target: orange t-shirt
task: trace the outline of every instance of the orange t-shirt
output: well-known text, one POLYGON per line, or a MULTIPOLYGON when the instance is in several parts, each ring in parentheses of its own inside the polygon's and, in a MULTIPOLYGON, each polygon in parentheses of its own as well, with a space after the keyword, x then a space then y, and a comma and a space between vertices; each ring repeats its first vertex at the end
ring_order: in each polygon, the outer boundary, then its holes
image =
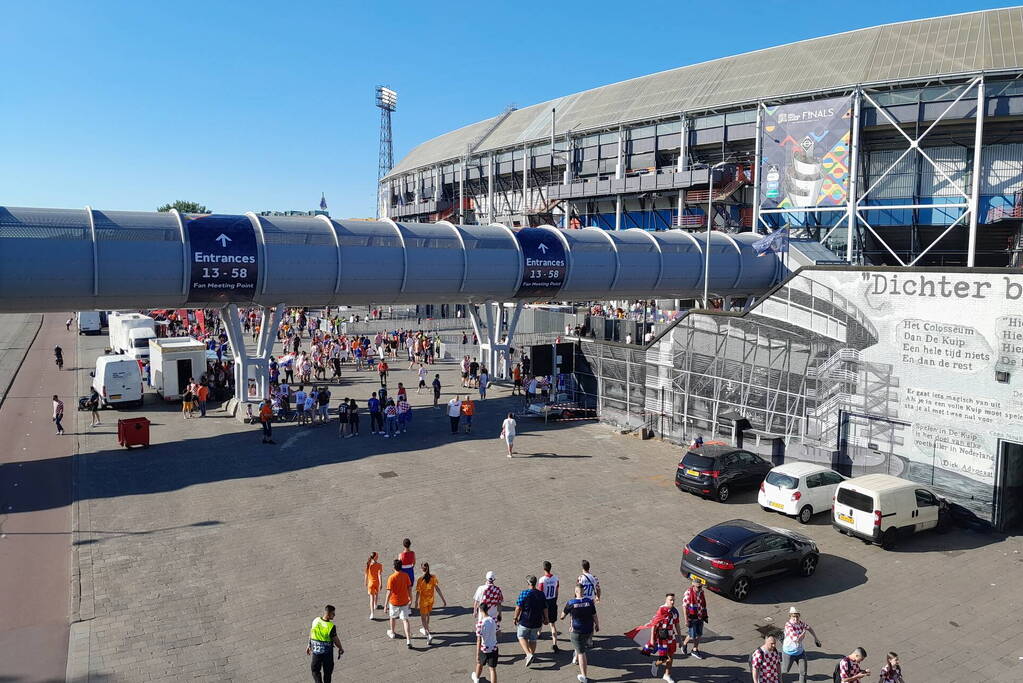
POLYGON ((208 397, 209 393, 209 388, 204 385, 200 385, 196 390, 196 394, 199 401, 206 401, 208 397))
POLYGON ((264 422, 269 422, 272 418, 272 408, 270 404, 264 404, 260 407, 259 412, 260 420, 264 422))
POLYGON ((461 413, 466 416, 470 417, 474 415, 474 403, 471 401, 462 401, 461 404, 461 413))
POLYGON ((397 571, 390 575, 387 581, 387 588, 390 592, 389 599, 389 603, 396 606, 400 606, 408 604, 410 600, 411 581, 406 573, 402 571, 397 571))

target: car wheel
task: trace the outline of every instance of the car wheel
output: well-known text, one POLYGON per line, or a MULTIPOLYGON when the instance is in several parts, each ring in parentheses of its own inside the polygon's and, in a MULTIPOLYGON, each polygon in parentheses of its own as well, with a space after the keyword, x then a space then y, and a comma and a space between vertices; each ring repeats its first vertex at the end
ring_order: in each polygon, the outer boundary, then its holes
POLYGON ((799 570, 800 574, 804 577, 809 577, 813 575, 816 569, 819 559, 817 555, 812 553, 807 555, 801 560, 799 570))
POLYGON ((894 526, 882 533, 881 542, 881 547, 886 550, 891 550, 897 545, 898 537, 897 529, 894 526))
POLYGON ((813 508, 809 505, 805 505, 799 510, 798 517, 799 522, 803 524, 807 524, 810 522, 813 515, 813 508))
POLYGON ((730 494, 730 490, 729 485, 725 484, 721 484, 717 489, 715 493, 716 498, 718 502, 723 503, 727 502, 729 498, 730 494))
POLYGON ((744 576, 740 576, 734 581, 731 591, 732 597, 737 601, 743 601, 747 599, 750 593, 751 587, 751 583, 748 577, 744 576))

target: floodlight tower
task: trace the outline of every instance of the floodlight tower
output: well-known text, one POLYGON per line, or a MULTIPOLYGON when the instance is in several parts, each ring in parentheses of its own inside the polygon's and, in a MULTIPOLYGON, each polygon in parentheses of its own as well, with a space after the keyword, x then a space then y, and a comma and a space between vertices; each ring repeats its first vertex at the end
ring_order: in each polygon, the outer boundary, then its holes
POLYGON ((397 92, 385 86, 377 86, 376 91, 376 105, 381 111, 379 144, 378 182, 389 172, 393 165, 393 147, 392 138, 391 115, 396 109, 397 99, 397 92))

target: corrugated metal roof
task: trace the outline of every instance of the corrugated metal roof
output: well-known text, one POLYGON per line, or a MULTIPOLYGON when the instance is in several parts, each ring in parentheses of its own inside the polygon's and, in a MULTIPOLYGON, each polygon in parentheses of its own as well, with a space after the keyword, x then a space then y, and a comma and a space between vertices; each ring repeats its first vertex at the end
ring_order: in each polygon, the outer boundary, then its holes
MULTIPOLYGON (((518 146, 549 135, 551 107, 557 108, 557 131, 583 131, 615 124, 725 106, 817 90, 881 82, 1019 68, 1023 67, 1023 7, 1013 7, 885 25, 785 45, 662 72, 585 91, 514 111, 486 139, 476 152, 518 146)), ((390 175, 464 155, 467 145, 481 135, 493 118, 430 139, 411 150, 394 168, 390 175)))

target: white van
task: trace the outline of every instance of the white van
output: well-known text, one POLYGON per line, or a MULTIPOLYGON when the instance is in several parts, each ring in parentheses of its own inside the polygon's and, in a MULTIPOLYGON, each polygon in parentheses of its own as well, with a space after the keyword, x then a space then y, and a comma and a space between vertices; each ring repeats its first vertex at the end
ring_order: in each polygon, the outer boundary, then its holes
POLYGON ((944 531, 948 523, 947 502, 924 485, 887 474, 871 474, 844 481, 836 488, 832 524, 837 531, 880 545, 887 550, 895 546, 900 536, 934 528, 944 531))
POLYGON ((76 313, 78 331, 79 335, 97 335, 101 333, 102 325, 100 313, 95 311, 85 311, 76 313))
POLYGON ((138 361, 123 354, 102 356, 97 358, 92 385, 100 397, 102 407, 115 407, 132 405, 141 406, 143 399, 143 386, 142 377, 138 361))

